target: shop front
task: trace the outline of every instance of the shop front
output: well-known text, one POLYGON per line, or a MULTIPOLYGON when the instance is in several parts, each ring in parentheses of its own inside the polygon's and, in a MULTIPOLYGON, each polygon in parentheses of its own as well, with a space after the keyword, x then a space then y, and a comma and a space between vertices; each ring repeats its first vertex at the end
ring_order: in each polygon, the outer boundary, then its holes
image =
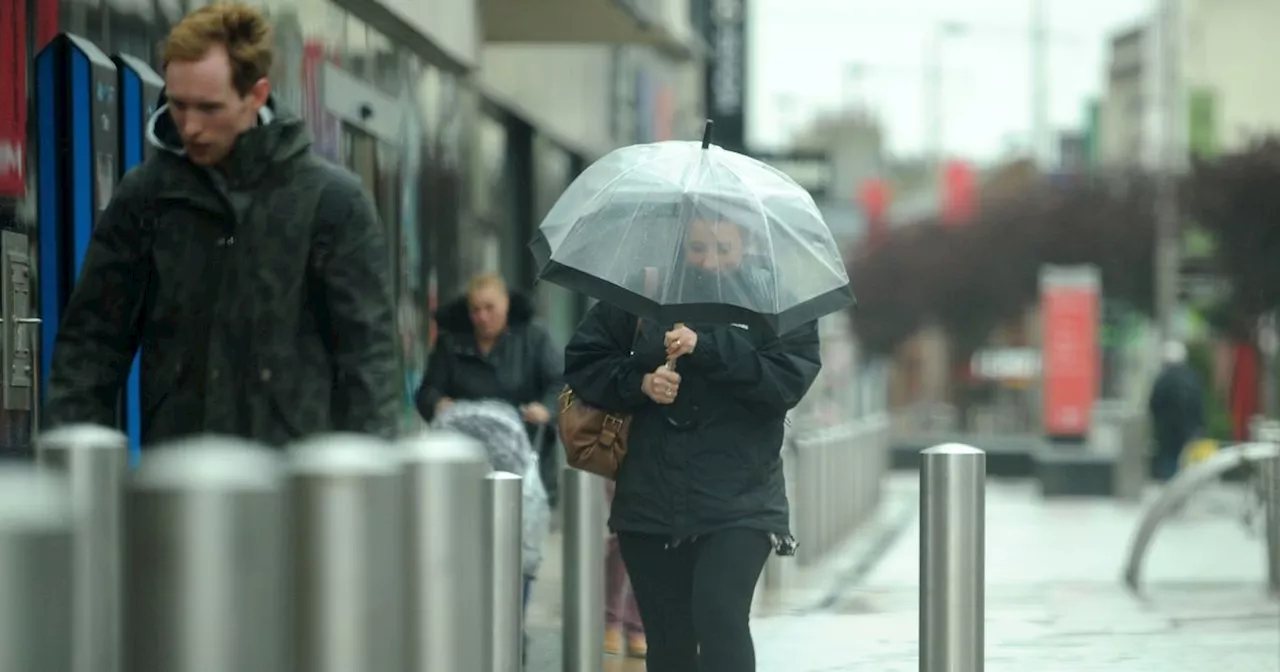
MULTIPOLYGON (((535 227, 547 214, 580 170, 581 161, 574 155, 543 135, 535 135, 532 142, 533 172, 533 219, 535 227)), ((553 284, 544 282, 536 285, 536 299, 539 313, 556 343, 563 344, 568 342, 585 311, 585 297, 553 284)))

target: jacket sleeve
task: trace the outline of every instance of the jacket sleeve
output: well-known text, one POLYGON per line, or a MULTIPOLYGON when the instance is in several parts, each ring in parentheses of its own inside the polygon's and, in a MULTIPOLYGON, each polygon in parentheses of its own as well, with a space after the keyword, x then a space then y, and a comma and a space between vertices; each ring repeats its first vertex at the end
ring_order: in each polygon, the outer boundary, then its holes
POLYGON ((383 229, 369 200, 352 179, 334 181, 320 201, 321 225, 327 229, 331 239, 322 274, 332 360, 335 366, 335 381, 331 412, 336 430, 390 437, 396 432, 402 390, 395 344, 396 333, 388 248, 383 229))
POLYGON ((541 402, 549 411, 554 419, 558 410, 558 397, 564 385, 564 356, 563 351, 556 347, 550 334, 541 328, 534 327, 537 348, 536 373, 536 379, 539 387, 542 391, 541 402))
POLYGON ((450 376, 450 370, 451 360, 446 345, 448 337, 445 333, 438 333, 436 343, 428 359, 424 376, 421 384, 415 396, 415 403, 419 413, 425 421, 430 422, 434 419, 436 406, 441 399, 448 396, 447 387, 450 376))
POLYGON ((656 369, 662 362, 661 351, 631 353, 636 331, 636 318, 617 308, 600 301, 586 315, 565 350, 564 380, 576 394, 592 406, 611 411, 624 412, 638 408, 650 400, 640 389, 644 374, 656 369))
POLYGON ((756 348, 747 332, 735 327, 720 327, 698 332, 698 341, 694 351, 687 356, 690 365, 698 369, 710 380, 720 384, 725 391, 747 404, 771 411, 784 413, 795 407, 805 395, 821 369, 819 340, 816 322, 812 322, 756 348))
POLYGON ((149 265, 150 240, 143 221, 143 169, 139 168, 126 174, 93 231, 78 280, 65 307, 55 342, 44 410, 44 420, 47 427, 75 423, 116 426, 118 398, 140 340, 138 318, 144 305, 149 265))

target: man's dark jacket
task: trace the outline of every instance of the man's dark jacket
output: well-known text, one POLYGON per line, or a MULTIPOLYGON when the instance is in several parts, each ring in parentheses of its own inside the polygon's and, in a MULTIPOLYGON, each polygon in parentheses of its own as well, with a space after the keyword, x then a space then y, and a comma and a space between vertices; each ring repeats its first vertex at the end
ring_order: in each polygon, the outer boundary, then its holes
POLYGON ((151 119, 147 138, 160 150, 125 176, 94 231, 81 273, 58 331, 45 411, 49 425, 82 422, 115 425, 119 394, 136 350, 141 347, 141 413, 143 441, 148 444, 199 433, 238 435, 276 446, 318 432, 348 431, 387 436, 395 431, 400 395, 387 238, 356 176, 313 155, 301 120, 265 109, 259 125, 242 135, 227 160, 216 171, 196 166, 183 155, 178 134, 164 106, 151 119))
POLYGON ((817 326, 812 322, 780 338, 738 326, 688 324, 699 336, 694 352, 676 361, 681 380, 676 402, 666 407, 653 403, 641 390, 642 377, 665 363, 664 332, 669 328, 644 320, 637 336, 637 318, 613 306, 600 302, 589 311, 565 351, 565 381, 585 403, 607 410, 632 413, 628 453, 620 468, 609 524, 616 531, 669 535, 677 540, 738 526, 781 535, 789 533, 789 514, 781 455, 786 414, 801 401, 821 369, 817 326))
POLYGON ((558 394, 562 388, 562 355, 547 332, 532 321, 534 313, 532 302, 523 294, 511 292, 506 330, 497 340, 488 354, 481 354, 477 347, 465 297, 450 302, 437 311, 435 318, 440 331, 416 399, 419 412, 428 421, 433 419, 437 403, 443 398, 458 400, 500 399, 517 406, 535 402, 542 403, 554 416, 558 394))

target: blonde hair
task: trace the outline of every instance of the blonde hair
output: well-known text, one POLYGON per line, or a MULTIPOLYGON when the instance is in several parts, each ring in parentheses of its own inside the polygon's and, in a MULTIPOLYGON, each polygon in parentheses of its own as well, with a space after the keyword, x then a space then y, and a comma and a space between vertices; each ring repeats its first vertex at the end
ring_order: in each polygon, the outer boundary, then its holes
POLYGON ((273 65, 272 26, 259 9, 240 2, 229 2, 206 6, 189 13, 172 28, 162 48, 162 61, 166 66, 172 62, 192 62, 204 58, 211 48, 218 46, 225 48, 229 58, 232 71, 232 84, 240 95, 246 95, 257 82, 267 76, 273 65))
POLYGON ((501 275, 489 273, 475 276, 467 283, 465 294, 469 297, 477 292, 489 289, 497 289, 504 295, 508 294, 508 287, 506 282, 501 275))

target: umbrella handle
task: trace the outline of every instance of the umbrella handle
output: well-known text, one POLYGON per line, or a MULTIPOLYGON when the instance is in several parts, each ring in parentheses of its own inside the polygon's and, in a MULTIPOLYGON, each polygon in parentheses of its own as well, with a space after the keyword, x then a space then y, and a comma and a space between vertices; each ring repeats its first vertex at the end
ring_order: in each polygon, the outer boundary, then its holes
MULTIPOLYGON (((676 367, 676 361, 677 357, 673 357, 668 359, 665 365, 665 368, 670 371, 675 371, 676 367)), ((676 323, 672 329, 678 329, 685 326, 683 323, 676 323)))

